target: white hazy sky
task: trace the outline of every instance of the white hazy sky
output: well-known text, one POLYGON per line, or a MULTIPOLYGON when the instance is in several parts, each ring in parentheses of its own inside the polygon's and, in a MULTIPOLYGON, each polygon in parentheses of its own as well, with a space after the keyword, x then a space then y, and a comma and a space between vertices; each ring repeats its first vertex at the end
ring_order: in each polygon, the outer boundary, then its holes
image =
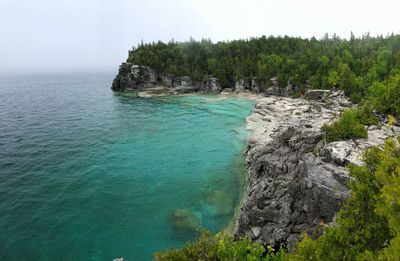
POLYGON ((357 36, 369 31, 372 35, 393 33, 400 33, 400 0, 394 0, 302 0, 136 0, 0 0, 0 73, 17 72, 78 71, 117 70, 118 65, 127 58, 127 50, 142 40, 146 42, 160 40, 167 41, 173 38, 179 41, 188 40, 191 35, 194 39, 209 38, 214 41, 226 40, 265 35, 283 35, 321 38, 325 33, 334 34, 347 38, 352 30, 357 36))

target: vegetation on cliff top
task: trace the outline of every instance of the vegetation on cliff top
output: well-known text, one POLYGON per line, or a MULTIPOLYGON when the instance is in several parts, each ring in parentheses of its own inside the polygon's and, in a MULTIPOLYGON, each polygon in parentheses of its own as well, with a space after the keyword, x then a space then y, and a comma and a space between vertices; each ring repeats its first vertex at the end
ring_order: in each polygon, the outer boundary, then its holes
MULTIPOLYGON (((386 88, 388 93, 394 91, 392 87, 398 84, 398 76, 389 81, 387 80, 398 73, 400 68, 400 35, 395 35, 372 37, 368 34, 356 38, 352 33, 350 39, 342 39, 335 35, 329 37, 327 33, 322 39, 318 40, 316 38, 306 39, 295 37, 263 37, 225 42, 213 43, 209 40, 196 41, 192 39, 188 42, 180 43, 173 41, 166 43, 161 42, 145 44, 141 44, 130 51, 127 61, 137 64, 149 66, 161 73, 179 76, 187 75, 196 80, 202 80, 204 75, 210 74, 220 79, 221 87, 233 87, 235 79, 248 79, 254 77, 265 81, 268 87, 270 77, 278 76, 279 86, 285 86, 290 77, 293 83, 303 88, 309 79, 313 87, 329 89, 335 86, 341 88, 351 97, 352 101, 358 102, 369 93, 373 93, 374 101, 382 104, 381 99, 386 100, 390 97, 376 97, 377 92, 386 88)), ((384 106, 380 109, 385 111, 390 109, 384 106)))
POLYGON ((213 235, 212 233, 205 231, 197 240, 188 244, 180 249, 173 249, 169 250, 164 253, 155 253, 155 260, 162 261, 178 260, 182 261, 189 260, 224 260, 228 261, 233 260, 254 261, 259 260, 264 260, 277 261, 284 260, 286 253, 285 249, 282 246, 278 251, 270 247, 265 248, 264 246, 258 243, 253 243, 249 238, 242 238, 238 240, 234 240, 231 238, 222 234, 213 235))
POLYGON ((364 154, 365 166, 350 166, 350 173, 353 178, 349 183, 352 193, 342 210, 338 214, 336 219, 337 225, 332 227, 327 227, 323 235, 314 241, 307 235, 297 246, 296 253, 292 256, 294 260, 399 260, 400 252, 400 148, 394 139, 390 139, 385 142, 383 149, 377 147, 367 150, 364 154))
POLYGON ((340 140, 352 139, 361 138, 367 138, 368 133, 364 126, 361 122, 362 118, 359 117, 359 113, 357 109, 345 110, 337 121, 329 125, 323 125, 321 129, 324 131, 325 135, 326 142, 330 142, 340 140))

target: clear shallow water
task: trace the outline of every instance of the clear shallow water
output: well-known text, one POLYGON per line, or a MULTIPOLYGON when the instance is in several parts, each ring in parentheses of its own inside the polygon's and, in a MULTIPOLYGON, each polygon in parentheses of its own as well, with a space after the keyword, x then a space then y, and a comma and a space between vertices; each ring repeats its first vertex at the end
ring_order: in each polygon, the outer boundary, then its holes
POLYGON ((73 74, 67 75, 28 76, 20 77, 0 76, 0 260, 110 260, 116 257, 124 257, 130 260, 150 260, 154 252, 183 245, 184 241, 193 238, 195 233, 176 228, 171 217, 176 209, 183 209, 200 221, 201 226, 216 232, 229 223, 243 187, 243 151, 248 133, 245 129, 245 118, 251 111, 253 104, 252 100, 237 98, 220 99, 216 96, 192 96, 145 99, 113 93, 109 88, 114 74, 73 74))

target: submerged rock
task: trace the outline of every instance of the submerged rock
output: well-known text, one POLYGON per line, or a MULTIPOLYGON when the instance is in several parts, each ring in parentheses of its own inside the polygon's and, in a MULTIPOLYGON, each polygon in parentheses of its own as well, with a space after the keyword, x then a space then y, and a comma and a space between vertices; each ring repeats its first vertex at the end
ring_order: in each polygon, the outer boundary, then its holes
POLYGON ((178 232, 187 233, 198 233, 201 228, 201 224, 200 220, 194 213, 187 209, 177 209, 172 213, 171 218, 171 222, 172 228, 178 232))
POLYGON ((219 215, 226 215, 231 213, 233 209, 233 202, 231 198, 225 191, 219 190, 214 190, 207 199, 208 203, 212 205, 216 208, 218 216, 219 215))

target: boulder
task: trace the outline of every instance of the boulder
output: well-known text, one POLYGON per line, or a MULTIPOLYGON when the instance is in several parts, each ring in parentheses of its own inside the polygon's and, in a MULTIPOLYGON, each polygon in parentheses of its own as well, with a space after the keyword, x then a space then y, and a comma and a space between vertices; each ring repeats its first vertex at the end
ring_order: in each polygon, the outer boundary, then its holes
POLYGON ((226 89, 222 89, 224 90, 220 93, 223 95, 225 95, 233 93, 233 89, 229 88, 224 88, 226 89))
POLYGON ((322 156, 324 157, 324 161, 331 162, 333 162, 341 166, 345 166, 347 164, 351 162, 354 163, 359 163, 359 160, 357 158, 359 153, 355 152, 358 150, 357 147, 353 141, 339 141, 335 142, 332 142, 326 145, 323 149, 322 156))
POLYGON ((181 79, 181 86, 185 86, 186 87, 194 85, 192 83, 192 82, 191 78, 188 76, 182 76, 181 79))
POLYGON ((305 99, 316 100, 322 100, 332 92, 329 90, 315 89, 313 90, 307 90, 305 94, 305 99))

